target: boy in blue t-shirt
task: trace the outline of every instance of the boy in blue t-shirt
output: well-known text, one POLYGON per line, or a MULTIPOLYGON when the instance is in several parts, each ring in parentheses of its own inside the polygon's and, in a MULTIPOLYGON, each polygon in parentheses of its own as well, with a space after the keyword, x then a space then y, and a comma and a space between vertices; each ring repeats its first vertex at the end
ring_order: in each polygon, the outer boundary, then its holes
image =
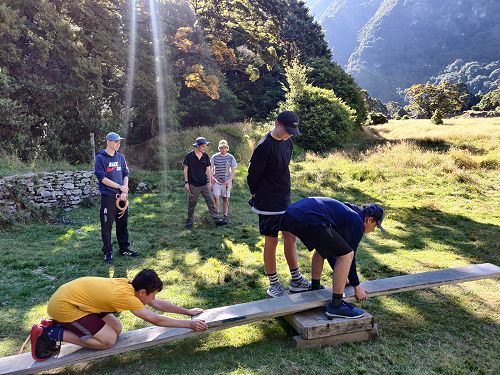
POLYGON ((124 210, 119 210, 117 206, 117 198, 122 202, 127 202, 128 198, 128 191, 129 171, 124 156, 118 152, 123 138, 116 133, 112 132, 107 134, 106 139, 106 148, 100 151, 96 156, 95 160, 94 173, 98 179, 101 198, 100 218, 101 226, 101 235, 103 243, 102 249, 105 263, 112 264, 112 249, 111 234, 113 223, 116 220, 116 234, 121 255, 136 257, 139 253, 130 249, 128 230, 128 209, 126 205, 124 210))

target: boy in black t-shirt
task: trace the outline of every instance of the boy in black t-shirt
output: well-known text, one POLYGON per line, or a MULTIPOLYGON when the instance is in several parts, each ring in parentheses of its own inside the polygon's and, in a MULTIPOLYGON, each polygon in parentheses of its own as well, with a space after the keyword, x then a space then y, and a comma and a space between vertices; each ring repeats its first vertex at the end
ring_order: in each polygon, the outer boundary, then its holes
POLYGON ((217 226, 227 225, 227 221, 221 219, 219 214, 216 209, 211 191, 210 172, 210 160, 208 156, 205 152, 209 143, 204 137, 198 137, 193 145, 195 149, 186 155, 183 163, 184 167, 184 182, 185 189, 188 194, 188 209, 187 218, 185 226, 186 229, 191 229, 193 225, 193 218, 194 212, 200 193, 202 194, 206 202, 210 214, 217 226))

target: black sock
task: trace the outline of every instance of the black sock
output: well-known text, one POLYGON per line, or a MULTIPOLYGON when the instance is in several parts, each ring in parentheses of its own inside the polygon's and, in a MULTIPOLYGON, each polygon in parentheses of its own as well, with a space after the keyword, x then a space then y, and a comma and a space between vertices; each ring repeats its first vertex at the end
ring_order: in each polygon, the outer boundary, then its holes
POLYGON ((343 298, 343 294, 337 294, 333 293, 332 296, 332 302, 331 302, 333 307, 335 307, 339 306, 342 302, 343 298))
POLYGON ((319 279, 312 279, 311 282, 311 290, 319 290, 321 285, 319 279))

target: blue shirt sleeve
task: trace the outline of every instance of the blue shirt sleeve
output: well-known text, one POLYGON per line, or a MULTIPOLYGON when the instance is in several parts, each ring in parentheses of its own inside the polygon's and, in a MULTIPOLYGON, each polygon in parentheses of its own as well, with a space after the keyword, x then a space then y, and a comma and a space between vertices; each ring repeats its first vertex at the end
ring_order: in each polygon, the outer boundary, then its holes
POLYGON ((122 174, 123 178, 128 177, 129 175, 129 170, 124 156, 122 155, 121 154, 122 162, 122 174))
POLYGON ((96 157, 95 162, 94 169, 94 173, 100 183, 102 180, 105 176, 105 169, 103 160, 101 155, 98 154, 96 157))

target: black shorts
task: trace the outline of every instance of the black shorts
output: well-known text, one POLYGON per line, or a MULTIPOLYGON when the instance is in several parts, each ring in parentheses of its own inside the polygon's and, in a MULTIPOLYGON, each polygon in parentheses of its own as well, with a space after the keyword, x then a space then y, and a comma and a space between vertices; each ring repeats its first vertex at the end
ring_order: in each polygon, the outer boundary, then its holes
POLYGON ((273 215, 263 215, 259 214, 259 230, 261 235, 272 237, 278 237, 278 233, 282 230, 283 214, 273 215))
POLYGON ((352 247, 348 244, 340 234, 332 228, 325 225, 310 225, 302 223, 289 214, 285 213, 283 217, 282 229, 290 232, 299 238, 308 249, 309 251, 316 250, 324 258, 328 260, 330 264, 335 262, 334 258, 338 256, 343 256, 353 251, 352 247))

